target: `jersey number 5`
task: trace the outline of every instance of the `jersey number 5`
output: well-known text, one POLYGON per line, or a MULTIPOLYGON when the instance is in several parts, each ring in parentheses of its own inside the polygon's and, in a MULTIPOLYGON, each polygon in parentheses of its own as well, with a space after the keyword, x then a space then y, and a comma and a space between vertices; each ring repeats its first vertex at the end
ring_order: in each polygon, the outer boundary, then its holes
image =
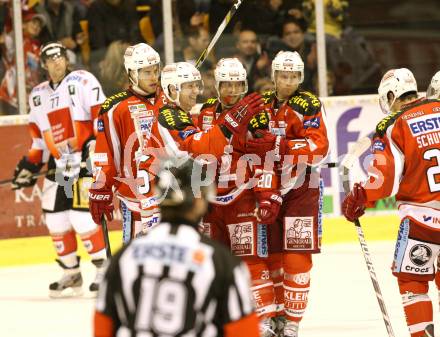
POLYGON ((429 188, 432 193, 440 191, 440 149, 431 149, 424 152, 423 157, 426 160, 431 161, 432 159, 436 160, 436 165, 431 167, 426 171, 428 182, 429 188))

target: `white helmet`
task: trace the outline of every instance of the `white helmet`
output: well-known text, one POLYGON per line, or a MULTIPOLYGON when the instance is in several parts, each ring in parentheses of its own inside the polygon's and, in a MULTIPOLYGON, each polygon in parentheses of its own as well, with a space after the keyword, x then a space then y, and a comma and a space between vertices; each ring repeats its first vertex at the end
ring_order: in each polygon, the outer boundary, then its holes
POLYGON ((245 95, 248 90, 247 73, 241 62, 236 58, 222 58, 217 64, 214 73, 216 83, 215 87, 220 100, 220 90, 219 92, 221 82, 244 82, 245 84, 243 92, 238 95, 245 95))
POLYGON ((127 48, 124 54, 124 65, 127 73, 131 82, 136 89, 140 90, 138 87, 138 74, 137 70, 154 65, 160 65, 160 56, 152 47, 145 43, 139 43, 135 45, 127 47, 127 48), (130 70, 136 70, 131 77, 130 74, 130 70))
POLYGON ((417 84, 413 74, 409 69, 405 68, 400 68, 398 69, 392 69, 385 73, 380 83, 378 90, 379 97, 379 101, 382 111, 387 114, 391 112, 391 107, 397 99, 406 93, 411 92, 417 92, 417 84), (394 96, 393 102, 389 105, 388 98, 388 94, 391 92, 394 96))
POLYGON ((174 102, 178 105, 180 105, 179 99, 182 85, 184 83, 199 81, 201 86, 200 90, 203 91, 203 83, 200 72, 195 66, 190 63, 186 62, 177 62, 165 66, 161 73, 161 84, 163 91, 166 96, 171 102, 174 102), (173 100, 170 95, 169 86, 174 86, 177 92, 177 98, 173 100))
POLYGON ((275 81, 275 71, 281 71, 300 72, 300 79, 299 83, 302 83, 304 79, 304 64, 298 52, 284 51, 280 51, 275 57, 272 62, 272 71, 271 75, 272 77, 272 81, 275 81))
POLYGON ((427 90, 426 95, 427 98, 436 99, 440 99, 440 71, 438 71, 432 78, 431 82, 427 90))

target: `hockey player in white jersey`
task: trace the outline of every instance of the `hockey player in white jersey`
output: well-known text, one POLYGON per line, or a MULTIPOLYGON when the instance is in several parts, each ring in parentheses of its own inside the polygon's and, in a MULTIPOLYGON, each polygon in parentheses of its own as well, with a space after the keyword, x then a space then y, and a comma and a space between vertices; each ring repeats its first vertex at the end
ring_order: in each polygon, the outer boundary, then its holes
POLYGON ((36 182, 35 174, 47 163, 48 173, 45 177, 42 192, 42 206, 48 229, 58 256, 57 261, 65 273, 60 280, 49 285, 50 297, 59 297, 67 295, 79 295, 82 291, 82 277, 79 266, 76 235, 79 235, 97 270, 96 279, 89 287, 90 291, 97 292, 99 279, 102 275, 103 265, 106 255, 102 229, 94 223, 88 209, 88 189, 91 183, 91 174, 85 164, 94 147, 94 132, 93 121, 101 104, 105 99, 101 86, 95 77, 87 71, 69 71, 65 48, 60 42, 50 42, 42 46, 40 53, 42 66, 47 72, 49 80, 34 87, 29 97, 30 114, 29 119, 29 129, 32 139, 32 144, 27 155, 22 158, 15 169, 12 189, 33 186, 36 182))
POLYGON ((247 267, 239 258, 232 255, 226 246, 212 240, 198 232, 197 228, 201 219, 208 209, 208 202, 215 197, 215 185, 209 182, 201 167, 190 159, 176 167, 164 168, 158 172, 155 187, 160 206, 162 222, 150 230, 147 235, 132 240, 113 257, 106 273, 99 292, 96 304, 94 332, 94 337, 129 336, 207 336, 230 337, 259 337, 258 321, 253 304, 250 288, 250 276, 247 267))

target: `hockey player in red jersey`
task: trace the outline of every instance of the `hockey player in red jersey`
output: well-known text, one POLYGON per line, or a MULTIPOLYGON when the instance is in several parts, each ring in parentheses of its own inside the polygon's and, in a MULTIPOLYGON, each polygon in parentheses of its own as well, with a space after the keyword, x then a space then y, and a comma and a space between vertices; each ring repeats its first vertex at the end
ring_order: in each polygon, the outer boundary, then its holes
MULTIPOLYGON (((223 155, 225 147, 232 136, 239 137, 246 134, 247 125, 252 117, 262 110, 262 98, 257 94, 248 95, 233 106, 225 113, 225 118, 215 126, 203 132, 194 124, 189 111, 195 106, 198 95, 202 94, 203 86, 200 73, 192 64, 185 62, 179 62, 165 66, 161 75, 161 86, 170 103, 160 109, 158 117, 158 122, 153 125, 151 137, 147 147, 144 151, 144 155, 156 159, 176 158, 191 156, 195 157, 206 156, 215 161, 223 155)), ((141 167, 145 167, 145 163, 141 163, 141 167)))
MULTIPOLYGON (((297 337, 299 325, 306 309, 310 284, 310 273, 312 266, 312 254, 320 252, 322 229, 321 230, 322 186, 318 165, 327 155, 329 145, 327 137, 325 116, 320 100, 312 93, 301 90, 300 86, 304 78, 304 64, 297 52, 280 51, 272 61, 272 79, 275 85, 275 91, 264 94, 265 107, 270 116, 269 129, 271 133, 257 131, 258 138, 248 140, 247 145, 248 152, 260 153, 263 158, 270 149, 275 152, 275 159, 282 158, 279 164, 281 177, 280 191, 282 196, 282 205, 276 223, 269 229, 269 265, 274 283, 280 317, 277 320, 278 331, 286 337, 297 337)), ((265 159, 270 159, 271 155, 265 159)))
POLYGON ((142 177, 137 171, 140 161, 145 159, 141 154, 141 149, 148 141, 159 110, 165 104, 166 99, 161 90, 159 81, 160 69, 160 56, 155 50, 145 43, 139 43, 126 49, 124 56, 124 63, 130 82, 129 89, 108 98, 101 107, 97 124, 97 137, 96 150, 93 157, 95 169, 93 188, 89 190, 90 206, 90 211, 95 222, 99 224, 103 214, 111 221, 113 208, 113 192, 119 198, 123 220, 123 241, 126 243, 132 238, 143 233, 151 226, 159 221, 159 211, 153 200, 148 207, 143 208, 140 201, 149 202, 142 197, 150 191, 148 174, 139 184, 134 177, 142 177), (143 211, 143 220, 140 218, 143 211))
MULTIPOLYGON (((250 165, 245 158, 245 149, 242 142, 232 137, 229 141, 229 146, 221 158, 217 174, 217 197, 212 201, 210 210, 203 220, 203 230, 207 235, 224 243, 230 247, 233 254, 242 258, 248 266, 252 277, 252 289, 257 309, 261 322, 261 330, 262 336, 273 336, 271 317, 275 317, 275 298, 272 280, 269 277, 269 272, 266 262, 267 255, 266 226, 271 224, 275 219, 281 203, 281 198, 277 190, 276 178, 273 171, 268 172, 264 171, 262 166, 250 165), (259 204, 258 215, 262 223, 257 225, 257 218, 254 211, 259 204), (253 187, 251 178, 259 179, 259 183, 253 187)), ((246 70, 237 58, 226 58, 219 61, 214 72, 216 83, 217 98, 209 98, 202 107, 198 119, 199 126, 204 130, 208 130, 224 118, 224 113, 240 100, 247 92, 246 70)), ((269 125, 269 120, 266 113, 261 113, 252 118, 248 126, 248 130, 267 129, 269 125)))
POLYGON ((428 283, 434 279, 435 271, 435 264, 440 248, 440 102, 436 100, 418 98, 416 81, 411 71, 405 68, 389 70, 383 77, 378 89, 380 105, 389 115, 378 124, 372 140, 372 151, 374 156, 367 180, 361 184, 357 182, 343 201, 342 212, 349 221, 354 221, 364 213, 365 207, 380 199, 395 195, 401 222, 396 245, 392 270, 397 279, 409 330, 412 337, 434 337, 434 332, 432 303, 428 295, 428 283))
POLYGON ((50 42, 41 47, 40 56, 43 68, 47 70, 49 80, 34 87, 29 97, 30 114, 29 119, 29 128, 33 143, 27 155, 23 157, 15 169, 13 185, 14 189, 32 186, 36 183, 35 175, 46 162, 49 170, 45 178, 42 193, 42 208, 45 215, 46 223, 53 241, 58 257, 57 261, 64 271, 63 277, 49 286, 51 297, 58 297, 71 294, 78 295, 82 292, 82 279, 77 252, 76 234, 79 235, 97 270, 97 278, 90 286, 90 291, 97 291, 100 275, 103 271, 103 264, 106 257, 102 228, 94 223, 88 211, 88 203, 87 194, 92 178, 85 165, 94 146, 93 120, 96 116, 99 107, 105 99, 101 86, 95 77, 90 72, 79 70, 69 72, 66 48, 58 42, 50 42))

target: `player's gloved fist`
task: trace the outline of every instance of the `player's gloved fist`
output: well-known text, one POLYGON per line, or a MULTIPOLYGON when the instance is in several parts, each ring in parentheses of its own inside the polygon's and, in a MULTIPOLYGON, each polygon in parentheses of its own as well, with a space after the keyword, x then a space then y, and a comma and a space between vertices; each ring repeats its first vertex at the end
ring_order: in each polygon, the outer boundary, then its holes
POLYGON ((255 133, 253 138, 246 141, 246 152, 252 154, 257 154, 263 160, 265 159, 266 155, 269 151, 273 151, 274 159, 279 160, 281 155, 284 155, 286 151, 286 141, 283 137, 274 135, 268 131, 259 130, 255 132, 255 133))
POLYGON ((14 176, 13 180, 11 184, 12 186, 12 190, 20 189, 21 188, 34 186, 37 180, 36 173, 38 173, 43 165, 41 164, 35 164, 30 162, 27 157, 23 157, 17 165, 14 172, 14 176))
POLYGON ((257 213, 257 220, 264 224, 272 224, 276 221, 282 202, 282 198, 279 192, 267 191, 263 191, 261 192, 257 192, 256 196, 258 204, 257 213))
POLYGON ((366 195, 366 191, 359 183, 355 183, 353 187, 349 194, 347 194, 342 204, 342 212, 348 221, 353 222, 365 213, 365 205, 367 200, 366 195))
POLYGON ((231 108, 227 110, 221 123, 221 125, 225 128, 232 134, 244 134, 247 130, 248 124, 251 118, 257 114, 263 111, 263 101, 262 96, 256 93, 252 93, 242 99, 238 102, 231 108))
POLYGON ((89 189, 89 209, 92 216, 94 222, 99 225, 101 224, 102 215, 106 216, 107 220, 111 221, 113 218, 113 212, 114 208, 113 201, 113 194, 111 190, 89 189))

